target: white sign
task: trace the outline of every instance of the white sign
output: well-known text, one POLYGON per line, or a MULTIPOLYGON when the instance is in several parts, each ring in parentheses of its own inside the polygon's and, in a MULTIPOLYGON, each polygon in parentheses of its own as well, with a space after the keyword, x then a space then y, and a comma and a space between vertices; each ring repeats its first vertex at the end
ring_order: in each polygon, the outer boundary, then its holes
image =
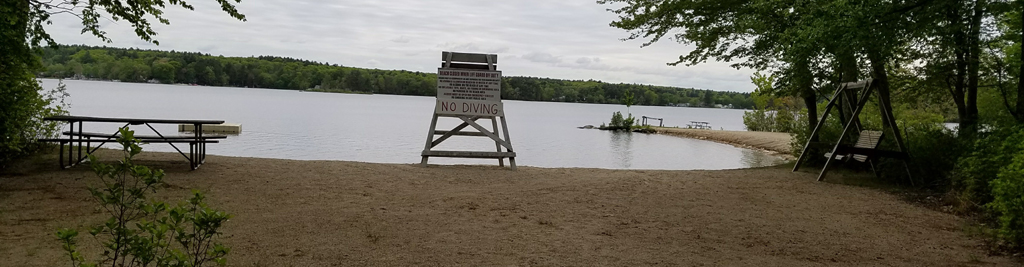
POLYGON ((443 99, 436 99, 435 112, 436 114, 459 115, 482 116, 504 116, 503 107, 503 103, 499 101, 460 100, 456 99, 451 99, 447 100, 443 99))
POLYGON ((464 100, 500 102, 501 71, 477 70, 449 69, 438 68, 437 95, 437 100, 464 100))

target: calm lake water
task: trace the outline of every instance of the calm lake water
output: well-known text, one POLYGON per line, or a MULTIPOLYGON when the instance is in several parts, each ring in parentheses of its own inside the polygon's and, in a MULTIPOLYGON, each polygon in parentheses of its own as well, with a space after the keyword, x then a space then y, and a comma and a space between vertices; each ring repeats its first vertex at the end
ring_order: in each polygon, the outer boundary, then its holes
MULTIPOLYGON (((434 106, 434 97, 322 93, 261 89, 148 84, 67 80, 71 115, 86 116, 222 120, 243 125, 243 133, 208 147, 208 153, 216 155, 308 160, 339 160, 384 163, 419 163, 434 106)), ((727 169, 766 166, 779 163, 781 159, 762 152, 712 142, 661 135, 611 132, 576 128, 585 125, 598 125, 609 120, 614 111, 627 111, 623 105, 504 101, 512 143, 520 166, 605 168, 612 169, 727 169)), ((666 107, 632 106, 629 111, 637 117, 644 116, 664 118, 666 126, 684 126, 691 121, 707 121, 716 129, 743 130, 741 110, 666 107)), ((494 142, 480 137, 453 137, 436 148, 443 150, 463 150, 494 151, 494 142)), ((496 164, 496 160, 431 158, 430 162, 438 164, 496 164)), ((85 126, 86 131, 113 132, 121 125, 92 123, 85 126)), ((144 145, 146 151, 175 151, 167 144, 144 145)), ((456 118, 440 118, 438 124, 449 129, 459 124, 456 118)), ((164 134, 177 132, 175 125, 153 125, 164 134)), ((44 88, 54 88, 58 80, 42 79, 44 88)), ((134 127, 138 133, 151 133, 147 127, 134 127)))

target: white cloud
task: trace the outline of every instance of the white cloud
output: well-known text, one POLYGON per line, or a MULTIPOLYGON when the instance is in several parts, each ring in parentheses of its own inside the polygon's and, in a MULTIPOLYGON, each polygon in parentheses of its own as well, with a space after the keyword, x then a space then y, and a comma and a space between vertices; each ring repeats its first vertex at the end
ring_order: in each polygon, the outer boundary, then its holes
POLYGON ((507 76, 527 76, 569 79, 592 79, 613 82, 640 83, 734 91, 751 91, 753 87, 747 78, 753 71, 731 69, 726 62, 711 62, 695 66, 669 66, 665 64, 688 52, 690 48, 667 40, 642 49, 639 41, 620 42, 627 32, 607 26, 617 16, 605 10, 611 6, 598 5, 592 0, 562 0, 476 1, 472 0, 428 1, 401 0, 379 1, 364 0, 342 1, 284 0, 242 1, 237 8, 247 16, 248 22, 237 21, 223 13, 214 0, 191 1, 195 12, 169 6, 163 15, 171 21, 171 25, 154 25, 160 47, 138 40, 129 25, 105 20, 103 28, 115 42, 106 44, 89 35, 80 35, 81 23, 75 16, 55 15, 47 30, 59 43, 97 45, 197 52, 229 56, 273 55, 353 66, 433 72, 436 68, 443 50, 499 54, 500 70, 507 76))
POLYGON ((408 43, 412 40, 411 39, 405 36, 401 36, 399 37, 391 40, 391 41, 396 43, 400 43, 405 44, 403 43, 408 43))
POLYGON ((559 57, 546 53, 538 52, 531 52, 520 57, 532 62, 541 63, 553 63, 551 64, 559 63, 562 61, 559 57))

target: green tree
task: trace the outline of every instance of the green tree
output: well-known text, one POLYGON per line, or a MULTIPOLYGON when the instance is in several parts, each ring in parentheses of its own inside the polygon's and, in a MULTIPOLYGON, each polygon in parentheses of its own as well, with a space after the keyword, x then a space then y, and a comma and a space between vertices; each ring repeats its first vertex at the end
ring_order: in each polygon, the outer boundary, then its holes
POLYGON ((41 68, 40 62, 27 39, 29 32, 36 30, 29 27, 34 24, 29 13, 31 7, 27 2, 16 0, 0 0, 0 25, 6 25, 0 28, 0 169, 4 169, 10 160, 30 152, 34 146, 34 140, 49 129, 41 119, 43 117, 56 111, 47 107, 52 103, 40 92, 42 88, 34 78, 34 73, 41 68))
MULTIPOLYGON (((49 34, 45 31, 44 26, 50 23, 50 15, 66 13, 75 14, 82 19, 83 32, 89 32, 105 41, 110 41, 100 26, 100 21, 108 19, 127 22, 141 39, 159 44, 153 37, 157 34, 151 27, 148 16, 163 24, 170 24, 162 15, 166 4, 178 6, 191 10, 192 6, 180 0, 157 1, 79 0, 58 2, 39 0, 0 0, 0 24, 5 26, 0 28, 0 91, 0 137, 0 165, 1 169, 10 159, 24 154, 33 146, 36 133, 45 132, 47 125, 39 119, 52 110, 41 91, 41 87, 34 79, 35 73, 40 70, 39 49, 43 43, 55 45, 49 34), (102 14, 109 14, 110 18, 104 18, 102 14)), ((216 0, 229 15, 244 21, 244 15, 239 14, 231 0, 216 0)), ((235 4, 241 0, 234 0, 235 4)))
POLYGON ((627 90, 624 94, 624 97, 623 104, 625 104, 627 108, 627 114, 632 114, 629 112, 629 108, 634 104, 634 98, 632 92, 627 90))
POLYGON ((156 79, 163 83, 173 83, 175 78, 175 67, 165 59, 163 59, 158 61, 154 61, 151 68, 152 78, 156 79))

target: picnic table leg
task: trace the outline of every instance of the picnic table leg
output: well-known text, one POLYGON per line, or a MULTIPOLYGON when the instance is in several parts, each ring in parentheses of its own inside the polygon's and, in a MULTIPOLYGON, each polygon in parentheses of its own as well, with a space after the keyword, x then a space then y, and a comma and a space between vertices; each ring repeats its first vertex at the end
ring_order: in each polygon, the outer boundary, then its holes
MULTIPOLYGON (((202 144, 201 142, 201 153, 200 164, 204 164, 205 162, 207 146, 207 143, 203 142, 202 144)), ((200 139, 202 139, 202 135, 205 130, 206 129, 202 129, 202 131, 200 131, 200 139)), ((202 128, 202 125, 199 127, 202 128)))
MULTIPOLYGON (((202 143, 202 153, 201 164, 204 164, 207 152, 207 143, 203 142, 205 143, 202 143)), ((199 133, 202 135, 203 132, 199 133)), ((202 130, 205 131, 205 129, 202 130)))
POLYGON ((201 161, 200 156, 202 148, 202 143, 200 142, 201 138, 202 128, 202 124, 194 124, 194 130, 195 130, 194 134, 196 142, 193 146, 195 147, 192 153, 192 170, 197 169, 201 161))
POLYGON ((198 131, 196 133, 198 145, 197 163, 197 167, 202 164, 205 163, 205 154, 206 144, 200 141, 202 140, 203 128, 202 130, 203 125, 199 123, 198 127, 198 131))
POLYGON ((58 159, 60 167, 63 169, 65 167, 64 164, 64 150, 65 142, 61 141, 59 145, 59 151, 60 149, 59 155, 59 159, 58 159))
POLYGON ((196 143, 192 142, 193 143, 190 143, 190 155, 189 159, 190 167, 191 170, 195 170, 196 169, 195 158, 196 143))
MULTIPOLYGON (((82 156, 82 149, 83 137, 80 133, 78 136, 78 148, 77 159, 75 163, 76 165, 80 163, 84 160, 82 156)), ((83 128, 82 121, 78 121, 79 127, 79 131, 81 134, 83 128)))
MULTIPOLYGON (((65 168, 70 166, 73 165, 73 159, 72 161, 73 155, 73 142, 69 140, 73 140, 74 136, 70 136, 68 143, 67 141, 68 149, 68 154, 67 158, 68 162, 68 164, 66 167, 62 162, 62 168, 65 168)), ((76 122, 73 121, 69 122, 70 130, 71 133, 75 133, 75 123, 76 122)), ((61 155, 62 161, 63 159, 63 153, 62 151, 61 155)), ((63 148, 63 141, 62 143, 62 150, 63 148)))

